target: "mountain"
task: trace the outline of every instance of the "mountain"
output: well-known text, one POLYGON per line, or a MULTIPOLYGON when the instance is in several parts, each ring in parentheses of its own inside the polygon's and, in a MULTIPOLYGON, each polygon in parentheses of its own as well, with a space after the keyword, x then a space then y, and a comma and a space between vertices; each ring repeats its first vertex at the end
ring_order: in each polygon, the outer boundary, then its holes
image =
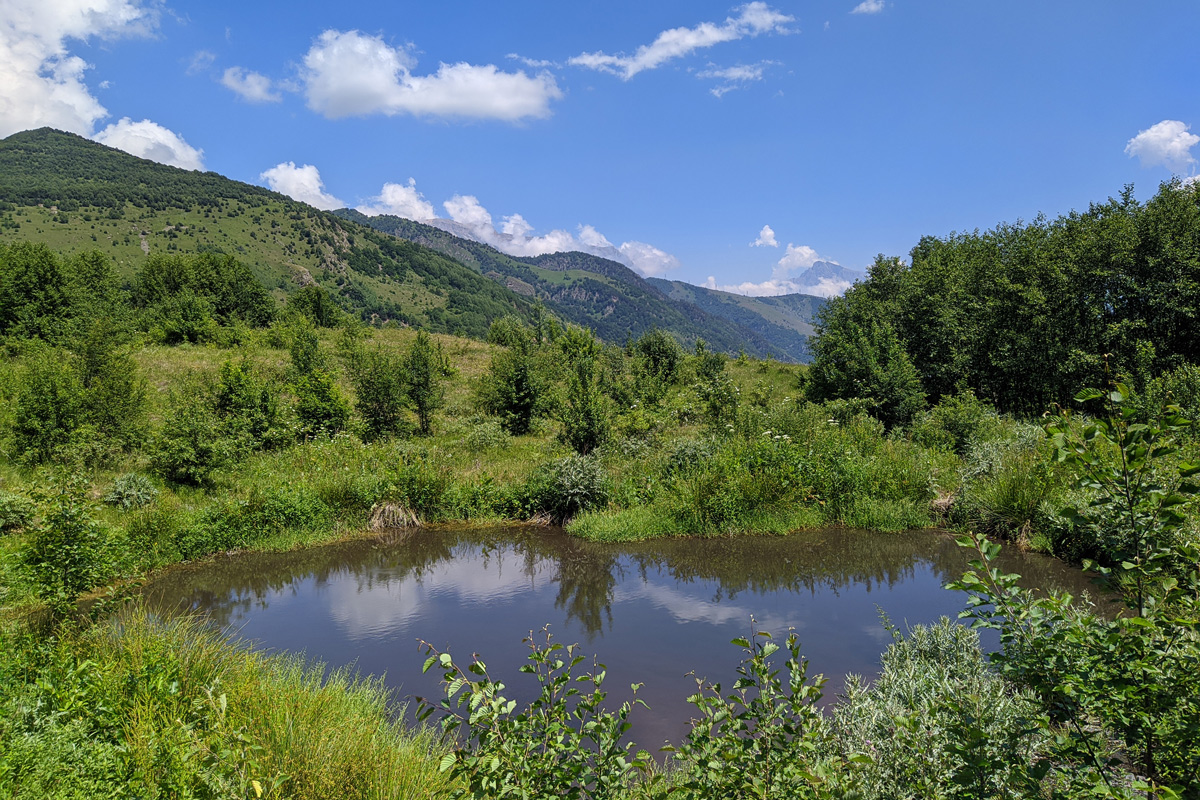
POLYGON ((825 298, 801 294, 792 294, 776 296, 752 297, 711 289, 682 282, 652 278, 647 281, 672 300, 692 304, 713 315, 722 317, 760 335, 786 354, 787 360, 805 362, 810 359, 806 340, 813 332, 812 320, 825 301, 825 298))
POLYGON ((216 173, 188 171, 144 160, 72 134, 46 128, 14 134, 0 141, 0 241, 37 240, 64 254, 97 249, 112 256, 119 275, 129 280, 148 255, 203 252, 228 253, 246 264, 258 279, 279 298, 311 282, 324 286, 342 305, 368 319, 418 325, 432 330, 483 337, 492 321, 509 313, 530 319, 533 302, 439 252, 383 234, 257 186, 231 180, 216 173))
POLYGON ((842 294, 855 283, 866 278, 865 272, 844 267, 833 262, 823 261, 816 261, 808 268, 791 279, 801 294, 818 296, 824 298, 842 294))
MULTIPOLYGON (((237 257, 280 300, 311 282, 323 286, 343 306, 367 320, 415 325, 434 331, 483 337, 494 320, 509 313, 530 320, 537 302, 564 321, 590 327, 605 341, 620 343, 658 326, 687 344, 703 338, 713 349, 792 361, 804 357, 796 337, 805 331, 773 319, 771 324, 715 305, 701 292, 692 301, 649 282, 623 264, 591 253, 569 252, 520 259, 441 229, 393 217, 366 217, 354 211, 324 212, 266 189, 208 172, 188 171, 145 160, 72 134, 46 128, 18 133, 0 141, 0 241, 36 240, 65 255, 97 249, 110 255, 121 278, 131 279, 149 255, 212 252, 237 257)), ((763 300, 758 311, 777 316, 783 313, 763 300)))
POLYGON ((787 330, 787 325, 763 325, 750 310, 743 321, 730 313, 719 313, 678 294, 670 295, 660 286, 671 282, 647 281, 624 264, 592 254, 574 251, 530 257, 509 256, 489 245, 456 234, 463 226, 439 220, 437 226, 388 215, 369 217, 347 208, 332 213, 391 235, 432 248, 467 265, 513 291, 538 300, 563 320, 592 328, 600 338, 617 343, 656 327, 668 330, 687 344, 703 338, 714 349, 730 353, 745 350, 748 354, 788 361, 804 360, 805 352, 795 330, 787 330), (785 341, 775 340, 775 333, 784 336, 785 341))

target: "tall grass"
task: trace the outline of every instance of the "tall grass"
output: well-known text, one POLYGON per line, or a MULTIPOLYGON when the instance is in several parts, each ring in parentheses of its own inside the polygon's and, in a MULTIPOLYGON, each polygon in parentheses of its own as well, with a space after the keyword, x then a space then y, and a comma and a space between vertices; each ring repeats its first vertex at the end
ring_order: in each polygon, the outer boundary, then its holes
POLYGON ((195 620, 160 621, 137 609, 118 619, 58 639, 48 646, 25 641, 26 655, 39 666, 35 683, 8 672, 4 723, 0 725, 0 794, 18 797, 255 797, 254 781, 268 798, 411 798, 444 796, 449 788, 437 767, 441 752, 434 736, 425 730, 406 728, 399 720, 399 710, 381 683, 291 657, 267 656, 230 644, 195 620), (56 764, 57 759, 74 750, 77 757, 56 764))

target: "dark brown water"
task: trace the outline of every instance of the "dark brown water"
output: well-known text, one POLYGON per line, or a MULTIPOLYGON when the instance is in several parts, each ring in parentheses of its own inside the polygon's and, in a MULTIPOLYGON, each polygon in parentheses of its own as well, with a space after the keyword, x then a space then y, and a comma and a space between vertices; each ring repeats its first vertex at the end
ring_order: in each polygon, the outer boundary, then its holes
MULTIPOLYGON (((880 653, 892 639, 880 619, 880 610, 900 627, 955 616, 964 606, 964 596, 941 587, 961 575, 970 556, 947 535, 927 530, 900 534, 834 529, 777 537, 655 541, 621 545, 596 545, 573 539, 559 531, 521 527, 498 529, 422 529, 384 537, 281 554, 247 554, 172 571, 146 588, 147 599, 161 612, 188 610, 202 613, 231 633, 268 650, 306 653, 333 666, 353 664, 363 673, 382 674, 403 695, 440 696, 435 676, 419 674, 424 657, 416 642, 423 638, 465 663, 477 651, 516 700, 531 700, 530 677, 517 673, 528 652, 521 639, 545 625, 563 643, 578 642, 607 666, 610 699, 623 700, 632 681, 646 684, 638 695, 651 707, 634 712, 634 734, 640 745, 653 749, 666 740, 678 741, 691 715, 685 699, 696 687, 688 671, 730 685, 740 654, 729 640, 749 633, 752 615, 760 628, 780 634, 795 627, 813 673, 825 674, 827 697, 834 697, 847 673, 875 675, 880 653)), ((1029 585, 1081 593, 1091 588, 1086 576, 1052 559, 1016 553, 1004 556, 1004 568, 1024 574, 1029 585)))

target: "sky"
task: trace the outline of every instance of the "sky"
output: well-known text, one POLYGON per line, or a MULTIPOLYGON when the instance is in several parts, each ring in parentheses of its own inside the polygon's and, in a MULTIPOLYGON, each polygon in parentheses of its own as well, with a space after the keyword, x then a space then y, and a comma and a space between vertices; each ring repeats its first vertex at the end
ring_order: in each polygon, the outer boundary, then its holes
POLYGON ((707 0, 468 2, 255 2, 140 0, 0 0, 0 136, 44 125, 71 131, 143 157, 263 185, 317 206, 452 220, 479 239, 518 255, 610 246, 640 273, 753 294, 794 292, 796 276, 819 259, 863 270, 880 254, 904 257, 919 239, 1082 210, 1132 185, 1143 201, 1174 176, 1195 179, 1200 159, 1200 1, 782 0, 735 5, 707 0))

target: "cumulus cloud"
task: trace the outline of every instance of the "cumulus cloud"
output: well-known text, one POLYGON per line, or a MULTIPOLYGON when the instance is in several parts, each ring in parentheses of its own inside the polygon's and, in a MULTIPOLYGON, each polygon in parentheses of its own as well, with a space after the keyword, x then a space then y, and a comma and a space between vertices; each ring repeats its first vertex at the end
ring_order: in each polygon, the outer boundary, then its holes
POLYGON ((549 116, 551 102, 563 96, 553 76, 546 71, 530 76, 523 71, 503 72, 493 65, 441 64, 436 73, 423 76, 412 74, 417 62, 408 50, 391 47, 381 37, 350 31, 327 30, 316 40, 304 58, 302 74, 309 108, 331 119, 373 114, 494 119, 511 122, 549 116))
POLYGON ((259 179, 266 182, 267 186, 274 191, 287 195, 293 199, 324 210, 330 210, 344 207, 345 203, 326 192, 317 167, 307 164, 297 167, 293 161, 283 162, 260 174, 259 179))
POLYGON ((778 262, 773 274, 775 278, 783 277, 796 271, 807 269, 821 258, 813 248, 805 245, 798 246, 788 243, 784 256, 778 262))
POLYGON ((203 151, 188 144, 181 136, 158 124, 145 119, 137 123, 126 117, 108 126, 93 137, 98 142, 124 151, 138 157, 189 170, 203 170, 203 151))
POLYGON ((432 204, 425 200, 424 195, 417 190, 415 179, 409 177, 408 184, 390 183, 384 184, 379 195, 371 199, 370 203, 358 206, 357 210, 368 216, 387 214, 418 221, 433 219, 436 215, 432 204))
POLYGON ((83 41, 93 37, 108 39, 149 34, 158 23, 157 11, 134 0, 73 0, 69 2, 48 2, 44 0, 5 0, 0 28, 0 138, 18 131, 44 126, 49 126, 89 136, 96 123, 109 113, 93 95, 83 79, 90 66, 82 59, 69 53, 68 40, 83 41))
POLYGON ((583 53, 568 60, 569 64, 607 72, 628 80, 642 71, 656 68, 669 61, 718 44, 772 32, 784 34, 792 32, 786 27, 795 18, 772 9, 765 2, 752 2, 738 8, 738 16, 728 18, 722 23, 704 22, 692 28, 680 27, 664 31, 650 44, 640 46, 633 55, 610 55, 603 52, 583 53))
POLYGON ((257 72, 246 70, 240 67, 234 66, 225 70, 221 79, 221 84, 248 102, 253 103, 269 103, 278 102, 283 98, 280 94, 272 89, 272 83, 271 79, 257 72))
POLYGON ((630 241, 622 244, 619 249, 620 253, 626 257, 636 271, 646 277, 656 277, 680 266, 679 260, 674 256, 658 248, 644 242, 630 241))
POLYGON ((855 14, 877 14, 884 10, 886 3, 882 0, 865 0, 856 6, 850 13, 855 14))
POLYGON ((475 240, 492 246, 508 255, 532 257, 559 252, 580 251, 617 261, 647 277, 660 275, 681 265, 676 257, 650 244, 636 241, 628 241, 617 246, 592 225, 580 225, 575 233, 561 229, 555 229, 540 235, 533 235, 534 227, 519 213, 504 216, 502 224, 498 230, 492 215, 473 195, 456 195, 442 204, 449 218, 455 224, 449 229, 459 235, 466 234, 475 240))
POLYGON ((751 245, 757 247, 766 246, 778 248, 779 244, 775 237, 775 233, 769 225, 764 225, 757 238, 751 245))
POLYGON ((1189 126, 1178 120, 1163 120, 1129 140, 1124 152, 1131 157, 1137 157, 1143 167, 1164 166, 1174 172, 1181 172, 1198 162, 1189 150, 1200 142, 1200 137, 1189 132, 1189 126))
POLYGON ((729 92, 744 87, 750 83, 763 80, 765 68, 775 62, 763 61, 756 64, 748 65, 740 65, 724 68, 718 68, 711 64, 707 68, 696 73, 697 78, 704 79, 716 79, 722 82, 709 91, 715 96, 720 97, 729 92))
MULTIPOLYGON (((761 282, 746 281, 736 284, 718 285, 714 276, 709 276, 702 285, 707 288, 750 296, 772 296, 784 294, 797 293, 826 297, 841 295, 854 284, 841 276, 803 274, 821 260, 836 266, 837 262, 823 258, 810 246, 789 244, 773 270, 770 278, 761 282)), ((765 226, 753 246, 764 244, 769 237, 771 246, 778 246, 770 226, 765 226)))

